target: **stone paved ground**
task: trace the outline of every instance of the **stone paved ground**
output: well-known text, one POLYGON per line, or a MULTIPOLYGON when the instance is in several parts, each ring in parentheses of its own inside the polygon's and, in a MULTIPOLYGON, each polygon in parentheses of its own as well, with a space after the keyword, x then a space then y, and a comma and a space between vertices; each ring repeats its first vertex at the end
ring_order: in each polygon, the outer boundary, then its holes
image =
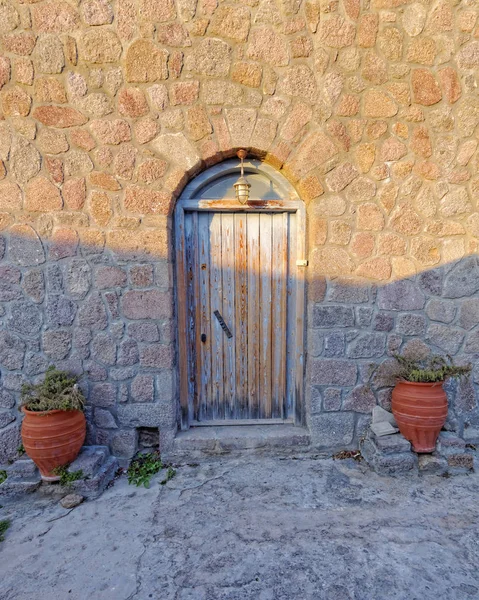
POLYGON ((479 505, 479 476, 405 478, 381 478, 352 461, 245 457, 213 460, 200 465, 179 467, 176 477, 165 486, 158 485, 162 474, 156 477, 150 490, 132 488, 122 478, 98 500, 85 503, 68 514, 51 498, 31 498, 2 507, 1 514, 11 514, 12 526, 0 548, 0 599, 5 600, 140 600, 152 598, 159 600, 321 599, 334 600, 466 600, 479 598, 479 505))

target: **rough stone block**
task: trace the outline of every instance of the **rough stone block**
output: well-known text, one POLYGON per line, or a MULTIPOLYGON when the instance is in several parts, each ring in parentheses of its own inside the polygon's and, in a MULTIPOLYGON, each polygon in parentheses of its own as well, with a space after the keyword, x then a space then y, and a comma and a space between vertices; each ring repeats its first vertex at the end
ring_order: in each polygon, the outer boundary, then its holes
POLYGON ((385 351, 386 337, 384 333, 372 333, 366 332, 366 333, 359 335, 348 347, 347 355, 351 358, 362 358, 379 357, 383 355, 385 351))
POLYGON ((392 435, 377 437, 374 436, 373 440, 378 450, 382 453, 387 454, 407 452, 411 451, 411 445, 409 441, 404 438, 401 433, 397 433, 392 435))
POLYGON ((352 443, 354 436, 354 415, 351 413, 329 413, 312 415, 310 421, 311 442, 316 446, 329 448, 346 446, 352 443))
POLYGON ((68 470, 71 473, 82 470, 84 476, 90 478, 94 476, 105 461, 109 455, 109 449, 105 446, 84 446, 81 450, 79 456, 69 465, 68 470))
POLYGON ((20 444, 21 439, 20 434, 20 423, 15 422, 0 430, 0 464, 8 462, 8 461, 17 457, 17 450, 20 444))
POLYGON ((380 309, 396 311, 411 310, 420 310, 424 307, 426 299, 424 293, 414 285, 414 283, 408 280, 401 280, 385 286, 379 289, 378 296, 378 305, 380 309))
POLYGON ((355 384, 357 379, 357 366, 355 361, 342 360, 338 359, 331 359, 327 360, 313 360, 311 369, 312 375, 312 383, 319 385, 334 385, 351 386, 355 384))
POLYGON ((315 305, 313 309, 313 313, 312 326, 324 328, 346 327, 354 325, 354 312, 352 307, 315 305))
POLYGON ((448 465, 447 461, 443 458, 434 454, 425 454, 418 456, 418 468, 420 474, 430 474, 441 475, 445 474, 448 470, 448 465))

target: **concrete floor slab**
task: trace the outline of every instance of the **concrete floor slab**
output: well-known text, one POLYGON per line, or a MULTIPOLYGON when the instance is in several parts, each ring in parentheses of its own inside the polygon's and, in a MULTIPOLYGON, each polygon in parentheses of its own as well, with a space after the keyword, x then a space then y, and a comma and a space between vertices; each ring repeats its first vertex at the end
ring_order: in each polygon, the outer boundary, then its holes
POLYGON ((466 600, 479 598, 479 476, 474 474, 447 479, 436 476, 380 477, 351 459, 343 461, 248 456, 240 458, 218 458, 179 467, 175 478, 165 485, 158 485, 164 474, 157 474, 150 489, 129 487, 124 477, 97 500, 89 501, 68 512, 50 498, 32 496, 3 507, 0 512, 12 519, 12 525, 0 547, 0 599, 5 600, 198 600, 466 600))

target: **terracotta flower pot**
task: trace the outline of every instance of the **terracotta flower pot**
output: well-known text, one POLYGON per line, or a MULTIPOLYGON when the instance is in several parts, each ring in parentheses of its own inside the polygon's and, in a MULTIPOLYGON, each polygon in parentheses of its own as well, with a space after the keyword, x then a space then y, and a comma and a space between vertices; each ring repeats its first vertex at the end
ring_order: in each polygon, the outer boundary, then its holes
POLYGON ((405 381, 398 381, 392 393, 392 411, 402 435, 411 442, 415 453, 429 453, 434 452, 438 435, 447 418, 448 406, 446 394, 443 388, 443 383, 416 383, 405 381))
POLYGON ((86 421, 83 412, 76 410, 65 411, 61 410, 54 410, 46 412, 35 412, 22 408, 24 415, 21 431, 23 444, 26 453, 35 463, 39 468, 43 481, 56 481, 61 478, 52 472, 55 468, 70 464, 77 456, 83 444, 86 434, 86 421))

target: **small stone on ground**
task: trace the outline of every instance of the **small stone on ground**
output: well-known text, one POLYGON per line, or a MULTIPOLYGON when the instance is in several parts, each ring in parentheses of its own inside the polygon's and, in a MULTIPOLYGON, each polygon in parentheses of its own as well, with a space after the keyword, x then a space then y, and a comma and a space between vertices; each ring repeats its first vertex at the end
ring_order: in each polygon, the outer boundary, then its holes
POLYGON ((84 498, 82 495, 76 494, 68 494, 68 495, 62 498, 60 502, 62 506, 62 507, 68 509, 73 508, 79 505, 83 502, 84 498))

